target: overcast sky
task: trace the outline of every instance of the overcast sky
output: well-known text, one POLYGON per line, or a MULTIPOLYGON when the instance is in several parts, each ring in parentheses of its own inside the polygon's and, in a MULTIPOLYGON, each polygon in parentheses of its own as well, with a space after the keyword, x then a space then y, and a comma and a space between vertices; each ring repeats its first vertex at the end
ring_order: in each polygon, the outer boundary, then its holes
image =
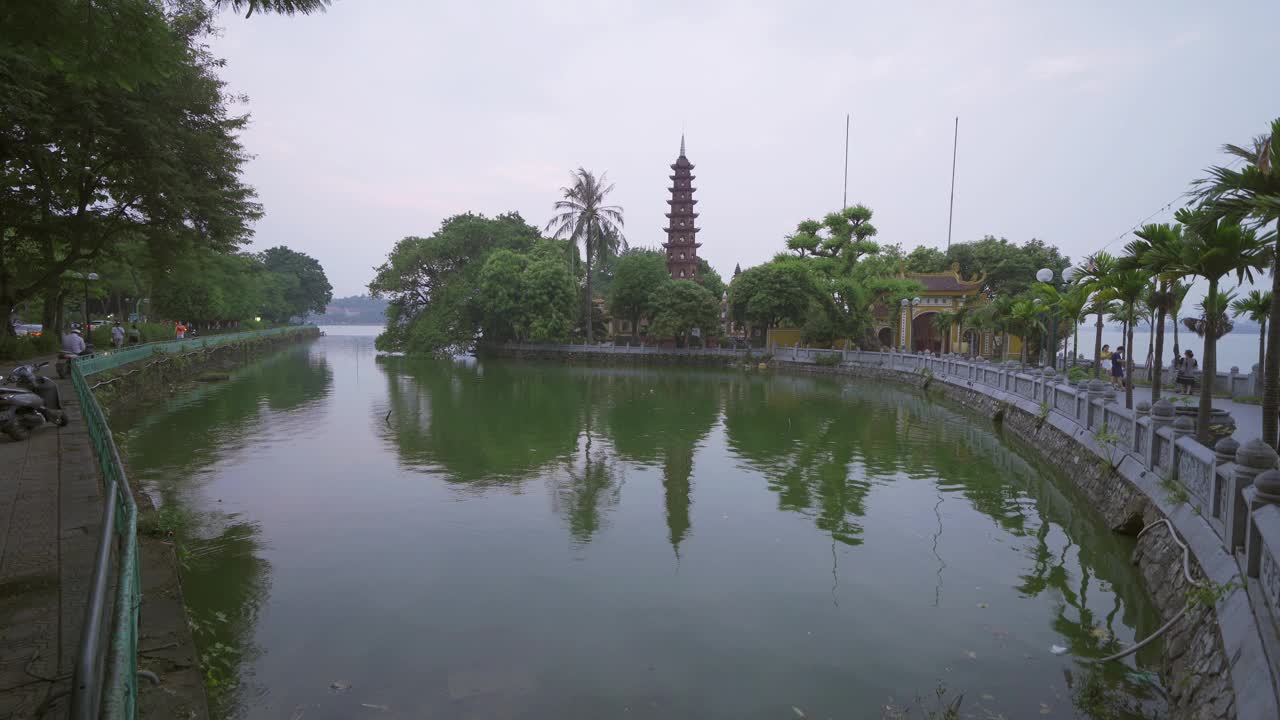
POLYGON ((308 17, 223 16, 224 34, 214 42, 232 91, 249 95, 248 177, 266 208, 253 247, 284 244, 317 257, 339 296, 362 293, 375 268, 401 236, 430 234, 452 213, 515 211, 542 227, 573 167, 609 172, 631 245, 654 246, 663 241, 669 169, 684 131, 697 178, 701 252, 724 276, 772 257, 797 222, 841 206, 845 113, 852 113, 848 201, 871 206, 882 242, 943 247, 946 242, 954 118, 960 117, 953 239, 960 242, 992 234, 1021 242, 1038 236, 1077 258, 1104 246, 1180 195, 1205 166, 1222 161, 1223 142, 1245 143, 1280 114, 1280 94, 1273 77, 1280 2, 776 2, 460 2, 413 0, 337 0, 327 13, 308 17))

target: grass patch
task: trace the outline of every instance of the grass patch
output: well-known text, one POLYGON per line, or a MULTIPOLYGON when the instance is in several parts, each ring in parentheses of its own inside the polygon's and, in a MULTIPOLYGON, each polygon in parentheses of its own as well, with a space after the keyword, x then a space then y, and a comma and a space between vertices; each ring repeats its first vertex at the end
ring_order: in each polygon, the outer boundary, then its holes
POLYGON ((1162 476, 1159 481, 1159 486, 1168 501, 1174 504, 1181 504, 1189 502, 1190 497, 1188 491, 1179 483, 1171 477, 1162 476))
POLYGON ((137 527, 140 534, 155 537, 170 537, 179 535, 192 525, 192 516, 186 511, 173 505, 167 505, 155 510, 141 515, 138 520, 137 527))
POLYGON ((1233 398, 1234 402, 1242 404, 1253 405, 1261 405, 1263 401, 1262 397, 1254 396, 1238 396, 1233 398))

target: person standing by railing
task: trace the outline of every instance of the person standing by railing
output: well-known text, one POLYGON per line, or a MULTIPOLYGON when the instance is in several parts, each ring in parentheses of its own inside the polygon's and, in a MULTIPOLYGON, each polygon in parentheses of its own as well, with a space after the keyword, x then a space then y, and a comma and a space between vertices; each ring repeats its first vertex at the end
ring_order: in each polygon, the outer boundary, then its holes
POLYGON ((111 329, 111 334, 112 344, 115 349, 120 349, 124 342, 125 332, 120 322, 116 322, 111 329))

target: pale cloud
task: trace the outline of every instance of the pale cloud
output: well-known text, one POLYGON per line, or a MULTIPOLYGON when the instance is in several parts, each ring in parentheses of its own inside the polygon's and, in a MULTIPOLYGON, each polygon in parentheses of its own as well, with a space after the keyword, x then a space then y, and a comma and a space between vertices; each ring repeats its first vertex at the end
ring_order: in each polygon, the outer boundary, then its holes
POLYGON ((1271 29, 1280 25, 1280 3, 1258 2, 1245 26, 1215 6, 1184 0, 1064 5, 1008 2, 845 4, 815 1, 547 0, 539 3, 394 0, 339 0, 323 15, 290 18, 224 15, 225 35, 213 45, 225 58, 229 90, 250 95, 247 180, 257 188, 267 214, 257 226, 257 247, 286 243, 321 260, 340 294, 359 292, 400 236, 428 234, 453 213, 519 211, 532 225, 544 224, 572 168, 608 171, 633 245, 661 243, 669 168, 684 128, 698 178, 702 252, 723 274, 769 259, 798 220, 834 210, 841 201, 845 113, 851 113, 849 200, 872 206, 883 241, 911 246, 945 244, 954 117, 961 116, 954 231, 956 241, 1000 233, 1019 241, 1039 236, 1080 258, 1165 203, 1219 156, 1221 143, 1246 141, 1280 112, 1277 99, 1255 91, 1269 81, 1271 29), (1190 108, 1212 99, 1215 113, 1151 112, 1151 108, 1190 108))

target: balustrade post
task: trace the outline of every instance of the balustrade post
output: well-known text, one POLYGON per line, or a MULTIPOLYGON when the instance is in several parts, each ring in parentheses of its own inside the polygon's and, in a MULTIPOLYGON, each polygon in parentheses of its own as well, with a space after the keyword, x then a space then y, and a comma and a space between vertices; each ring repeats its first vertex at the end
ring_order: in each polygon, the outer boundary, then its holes
POLYGON ((1096 422, 1098 415, 1103 412, 1101 404, 1105 399, 1107 384, 1098 379, 1095 379, 1089 382, 1087 389, 1087 402, 1085 422, 1085 427, 1091 430, 1102 423, 1096 422))
MULTIPOLYGON (((1152 406, 1147 402, 1143 401, 1137 404, 1134 415, 1133 426, 1132 443, 1130 449, 1133 453, 1141 457, 1144 453, 1139 453, 1139 438, 1146 432, 1150 431, 1151 426, 1147 422, 1144 429, 1144 424, 1140 422, 1142 418, 1149 418, 1152 406)), ((1151 443, 1148 441, 1145 446, 1149 448, 1151 443)), ((1145 457, 1143 463, 1150 467, 1149 463, 1145 463, 1145 457)))
POLYGON ((1280 505, 1280 471, 1273 468, 1262 472, 1254 480, 1254 495, 1250 504, 1245 552, 1246 556, 1246 573, 1249 577, 1256 578, 1260 576, 1263 547, 1262 537, 1254 523, 1252 512, 1268 504, 1280 505))
POLYGON ((1235 455, 1235 467, 1228 484, 1227 493, 1229 499, 1226 510, 1226 534, 1230 549, 1234 550, 1246 543, 1247 531, 1251 504, 1245 495, 1254 494, 1256 483, 1263 473, 1274 470, 1280 458, 1274 450, 1259 438, 1254 438, 1239 446, 1235 455))

